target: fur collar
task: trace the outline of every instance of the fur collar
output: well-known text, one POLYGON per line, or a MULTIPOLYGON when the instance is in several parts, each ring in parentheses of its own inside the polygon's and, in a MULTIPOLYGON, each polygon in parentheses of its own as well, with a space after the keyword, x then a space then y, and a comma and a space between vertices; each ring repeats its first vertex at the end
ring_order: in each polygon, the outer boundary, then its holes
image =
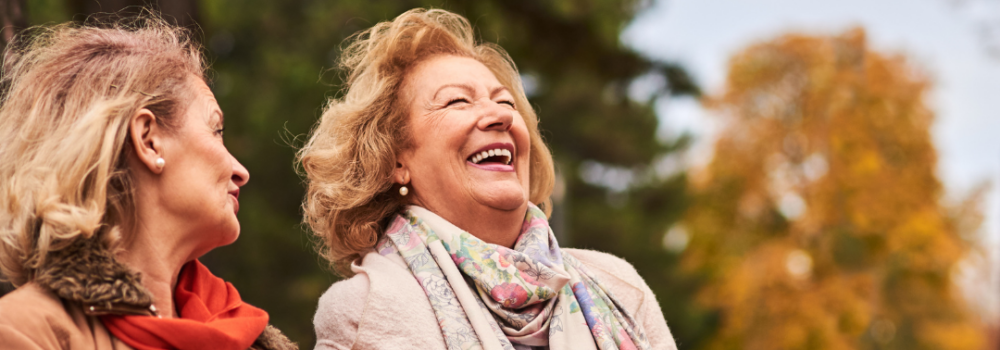
MULTIPOLYGON (((50 290, 64 300, 81 305, 86 313, 93 316, 110 314, 127 315, 155 315, 156 311, 152 304, 152 295, 141 285, 141 276, 114 259, 113 254, 94 239, 80 239, 66 247, 50 253, 44 267, 37 271, 34 280, 41 286, 50 290)), ((272 325, 268 325, 250 349, 271 350, 291 350, 299 348, 272 325)))

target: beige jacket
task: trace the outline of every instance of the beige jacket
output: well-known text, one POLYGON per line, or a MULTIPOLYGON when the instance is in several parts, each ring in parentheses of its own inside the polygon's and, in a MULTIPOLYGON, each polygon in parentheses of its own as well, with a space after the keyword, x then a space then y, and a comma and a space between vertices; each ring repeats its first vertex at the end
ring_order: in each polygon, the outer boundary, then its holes
POLYGON ((28 283, 0 299, 0 349, 133 349, 110 334, 97 317, 85 315, 82 306, 64 302, 51 292, 34 283, 28 283))
MULTIPOLYGON (((424 292, 405 264, 387 258, 373 251, 364 257, 360 266, 354 265, 355 276, 338 282, 331 286, 320 299, 314 321, 317 337, 317 349, 445 349, 446 345, 429 301, 424 292)), ((576 249, 561 249, 565 253, 573 255, 593 272, 605 287, 609 288, 624 306, 644 328, 647 337, 654 349, 676 349, 676 345, 653 293, 631 265, 624 260, 606 253, 576 249)))
MULTIPOLYGON (((63 350, 115 350, 132 348, 112 335, 98 318, 102 315, 152 315, 152 298, 140 282, 139 277, 114 259, 110 252, 87 240, 81 240, 49 256, 49 261, 44 268, 38 271, 33 281, 0 298, 0 349, 63 350)), ((269 324, 250 349, 271 350, 294 350, 298 347, 286 338, 281 332, 269 324)))

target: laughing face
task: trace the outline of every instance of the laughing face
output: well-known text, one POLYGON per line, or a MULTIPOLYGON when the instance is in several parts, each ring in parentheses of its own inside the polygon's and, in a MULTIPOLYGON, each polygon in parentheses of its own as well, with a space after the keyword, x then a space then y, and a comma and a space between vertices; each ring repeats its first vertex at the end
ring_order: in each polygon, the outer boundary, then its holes
POLYGON ((463 221, 480 219, 487 215, 502 213, 523 215, 527 207, 529 192, 529 163, 530 141, 528 129, 516 108, 513 96, 486 66, 474 59, 459 56, 439 55, 427 59, 413 67, 405 79, 401 93, 402 105, 409 107, 410 147, 400 153, 395 178, 396 183, 405 184, 412 190, 412 203, 423 206, 464 229, 463 221))

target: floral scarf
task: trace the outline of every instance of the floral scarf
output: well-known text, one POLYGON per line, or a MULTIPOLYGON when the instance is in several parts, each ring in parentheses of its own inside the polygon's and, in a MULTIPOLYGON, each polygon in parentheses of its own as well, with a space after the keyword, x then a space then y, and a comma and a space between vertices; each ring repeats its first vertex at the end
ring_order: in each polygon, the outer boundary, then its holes
POLYGON ((530 348, 569 349, 646 349, 650 347, 641 327, 609 291, 577 260, 569 254, 562 254, 543 212, 530 203, 521 231, 513 249, 485 242, 460 229, 426 209, 414 206, 394 219, 377 249, 381 255, 402 258, 427 294, 449 349, 516 349, 530 348))

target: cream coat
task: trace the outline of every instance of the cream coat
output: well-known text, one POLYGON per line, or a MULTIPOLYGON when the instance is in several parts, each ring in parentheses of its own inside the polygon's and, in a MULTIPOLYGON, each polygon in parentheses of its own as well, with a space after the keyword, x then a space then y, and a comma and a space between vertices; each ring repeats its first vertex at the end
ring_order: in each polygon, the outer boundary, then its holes
MULTIPOLYGON (((402 261, 392 260, 373 251, 365 256, 360 266, 353 265, 354 277, 335 283, 320 299, 314 321, 317 337, 317 349, 445 349, 446 345, 429 301, 421 287, 402 261)), ((646 335, 654 349, 676 349, 676 345, 653 293, 631 265, 618 257, 595 251, 575 249, 562 249, 563 253, 570 253, 591 270, 605 287, 609 289, 644 328, 646 335)))

